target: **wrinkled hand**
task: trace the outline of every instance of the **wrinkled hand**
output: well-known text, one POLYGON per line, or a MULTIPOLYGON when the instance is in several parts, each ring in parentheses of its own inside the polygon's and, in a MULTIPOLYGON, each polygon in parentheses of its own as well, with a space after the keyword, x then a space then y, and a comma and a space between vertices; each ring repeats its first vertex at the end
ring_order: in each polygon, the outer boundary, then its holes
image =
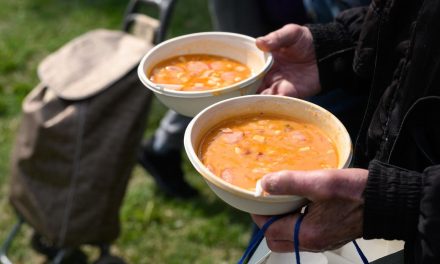
POLYGON ((294 24, 288 24, 282 28, 256 40, 257 47, 264 51, 271 52, 274 58, 274 64, 263 80, 262 84, 257 93, 290 96, 300 98, 305 98, 317 94, 320 90, 319 78, 312 35, 308 28, 294 24))
MULTIPOLYGON (((301 250, 312 251, 323 251, 337 248, 353 240, 362 236, 363 202, 362 194, 365 187, 369 171, 362 169, 336 169, 334 170, 299 171, 282 171, 265 175, 262 181, 262 186, 265 191, 271 194, 291 194, 303 196, 309 199, 308 211, 301 224, 299 234, 299 246, 301 250)), ((294 251, 293 238, 293 232, 295 223, 298 217, 298 213, 293 213, 274 222, 267 230, 265 234, 268 246, 273 252, 290 252, 294 251)), ((254 222, 261 228, 264 223, 269 220, 269 216, 252 215, 254 222)))

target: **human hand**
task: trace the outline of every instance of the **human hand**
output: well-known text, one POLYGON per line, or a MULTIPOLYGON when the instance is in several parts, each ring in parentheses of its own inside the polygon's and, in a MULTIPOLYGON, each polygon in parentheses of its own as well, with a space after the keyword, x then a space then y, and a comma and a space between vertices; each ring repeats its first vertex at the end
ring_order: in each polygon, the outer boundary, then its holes
MULTIPOLYGON (((304 217, 300 227, 299 236, 299 249, 309 251, 323 251, 337 248, 357 238, 362 236, 363 210, 363 202, 362 194, 365 187, 369 171, 362 169, 335 169, 333 170, 299 171, 281 171, 265 175, 261 183, 264 190, 271 194, 291 194, 305 197, 310 200, 307 213, 304 217)), ((293 237, 294 226, 299 215, 298 213, 293 213, 280 219, 272 224, 265 233, 268 246, 273 252, 290 252, 294 250, 293 237)), ((253 221, 261 228, 269 220, 270 216, 252 215, 253 221)))
POLYGON ((317 94, 320 90, 319 78, 314 49, 313 40, 310 30, 306 27, 294 24, 289 24, 265 36, 257 38, 256 43, 257 47, 264 51, 271 52, 274 58, 274 63, 271 69, 264 78, 262 84, 257 92, 264 94, 269 94, 290 96, 300 98, 305 98, 317 94))

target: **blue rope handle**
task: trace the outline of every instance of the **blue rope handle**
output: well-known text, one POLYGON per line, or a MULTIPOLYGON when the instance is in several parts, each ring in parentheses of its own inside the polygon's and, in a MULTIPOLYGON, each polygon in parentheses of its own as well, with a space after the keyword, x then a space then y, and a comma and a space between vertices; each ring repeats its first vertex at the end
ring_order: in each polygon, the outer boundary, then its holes
POLYGON ((355 240, 352 241, 360 257, 361 258, 363 263, 365 264, 369 264, 369 263, 366 257, 355 240))
MULTIPOLYGON (((269 219, 258 232, 252 240, 250 244, 237 264, 242 264, 247 263, 248 259, 250 255, 262 240, 265 232, 272 223, 276 221, 289 214, 290 213, 282 215, 274 216, 269 219)), ((299 241, 299 234, 300 226, 304 217, 307 212, 307 205, 302 208, 299 216, 295 224, 293 236, 294 248, 295 256, 296 260, 296 264, 300 264, 299 241)), ((352 240, 353 243, 361 259, 364 264, 370 264, 364 254, 355 240, 352 240)))
POLYGON ((304 206, 301 210, 300 214, 295 224, 293 236, 294 248, 295 255, 296 259, 296 264, 300 264, 299 242, 299 232, 300 226, 305 215, 307 211, 307 206, 304 206))
MULTIPOLYGON (((301 209, 301 212, 295 224, 293 239, 294 243, 294 248, 296 260, 296 264, 300 264, 299 243, 299 232, 300 226, 304 217, 307 212, 307 206, 306 206, 301 209)), ((364 264, 369 264, 368 260, 355 240, 352 241, 361 259, 364 264)))
POLYGON ((254 237, 248 247, 239 261, 238 264, 242 264, 246 263, 247 260, 250 255, 258 245, 260 243, 264 236, 264 234, 268 227, 274 222, 288 214, 284 214, 286 215, 280 215, 271 217, 263 226, 254 237))

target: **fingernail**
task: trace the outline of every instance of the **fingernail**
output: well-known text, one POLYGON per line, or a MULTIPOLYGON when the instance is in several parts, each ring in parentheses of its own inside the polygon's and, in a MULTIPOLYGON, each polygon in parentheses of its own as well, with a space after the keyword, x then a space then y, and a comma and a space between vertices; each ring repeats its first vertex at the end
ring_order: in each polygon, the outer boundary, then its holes
POLYGON ((270 193, 275 191, 276 189, 276 181, 272 174, 268 174, 263 177, 261 184, 263 188, 265 191, 270 193))
POLYGON ((268 51, 267 42, 265 38, 263 37, 258 37, 256 40, 256 46, 260 49, 264 51, 268 51))

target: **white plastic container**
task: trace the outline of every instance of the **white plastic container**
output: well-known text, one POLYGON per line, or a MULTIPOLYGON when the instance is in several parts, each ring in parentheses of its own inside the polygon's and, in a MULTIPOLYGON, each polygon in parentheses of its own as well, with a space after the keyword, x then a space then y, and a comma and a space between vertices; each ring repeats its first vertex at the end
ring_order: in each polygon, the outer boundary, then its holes
MULTIPOLYGON (((306 264, 363 264, 362 260, 359 255, 354 246, 353 243, 350 242, 339 249, 317 253, 307 252, 300 252, 301 263, 306 264)), ((404 243, 396 240, 392 241, 381 240, 377 239, 373 240, 356 239, 357 243, 368 260, 370 262, 394 253, 403 249, 404 243)), ((293 252, 287 253, 275 253, 268 248, 265 237, 258 246, 248 263, 251 264, 296 264, 295 254, 293 252)))
POLYGON ((265 95, 249 95, 228 99, 215 104, 205 109, 192 119, 186 130, 184 138, 184 143, 185 149, 190 161, 197 171, 201 174, 208 185, 216 194, 220 198, 230 205, 240 210, 250 213, 264 215, 277 215, 289 212, 299 208, 307 202, 305 198, 297 196, 287 195, 278 195, 256 196, 254 192, 238 187, 227 182, 215 175, 203 165, 198 155, 199 146, 202 139, 209 130, 224 120, 250 114, 261 113, 276 114, 286 116, 290 116, 303 121, 311 123, 319 127, 335 142, 339 157, 339 161, 338 168, 347 168, 351 160, 352 150, 351 140, 347 131, 343 125, 336 117, 326 110, 319 106, 303 100, 283 96, 265 95))
POLYGON ((254 38, 244 35, 232 33, 220 32, 201 32, 177 37, 166 41, 156 46, 147 53, 140 62, 138 69, 138 74, 141 81, 146 87, 152 91, 163 104, 181 114, 187 116, 193 117, 203 109, 212 104, 229 98, 243 95, 254 94, 259 86, 265 73, 269 70, 273 62, 271 54, 263 52, 256 47, 254 38), (213 90, 205 91, 176 91, 156 84, 149 80, 148 75, 152 67, 164 60, 172 57, 188 54, 205 54, 221 56, 236 60, 246 65, 251 69, 252 75, 251 77, 233 85, 213 90))

